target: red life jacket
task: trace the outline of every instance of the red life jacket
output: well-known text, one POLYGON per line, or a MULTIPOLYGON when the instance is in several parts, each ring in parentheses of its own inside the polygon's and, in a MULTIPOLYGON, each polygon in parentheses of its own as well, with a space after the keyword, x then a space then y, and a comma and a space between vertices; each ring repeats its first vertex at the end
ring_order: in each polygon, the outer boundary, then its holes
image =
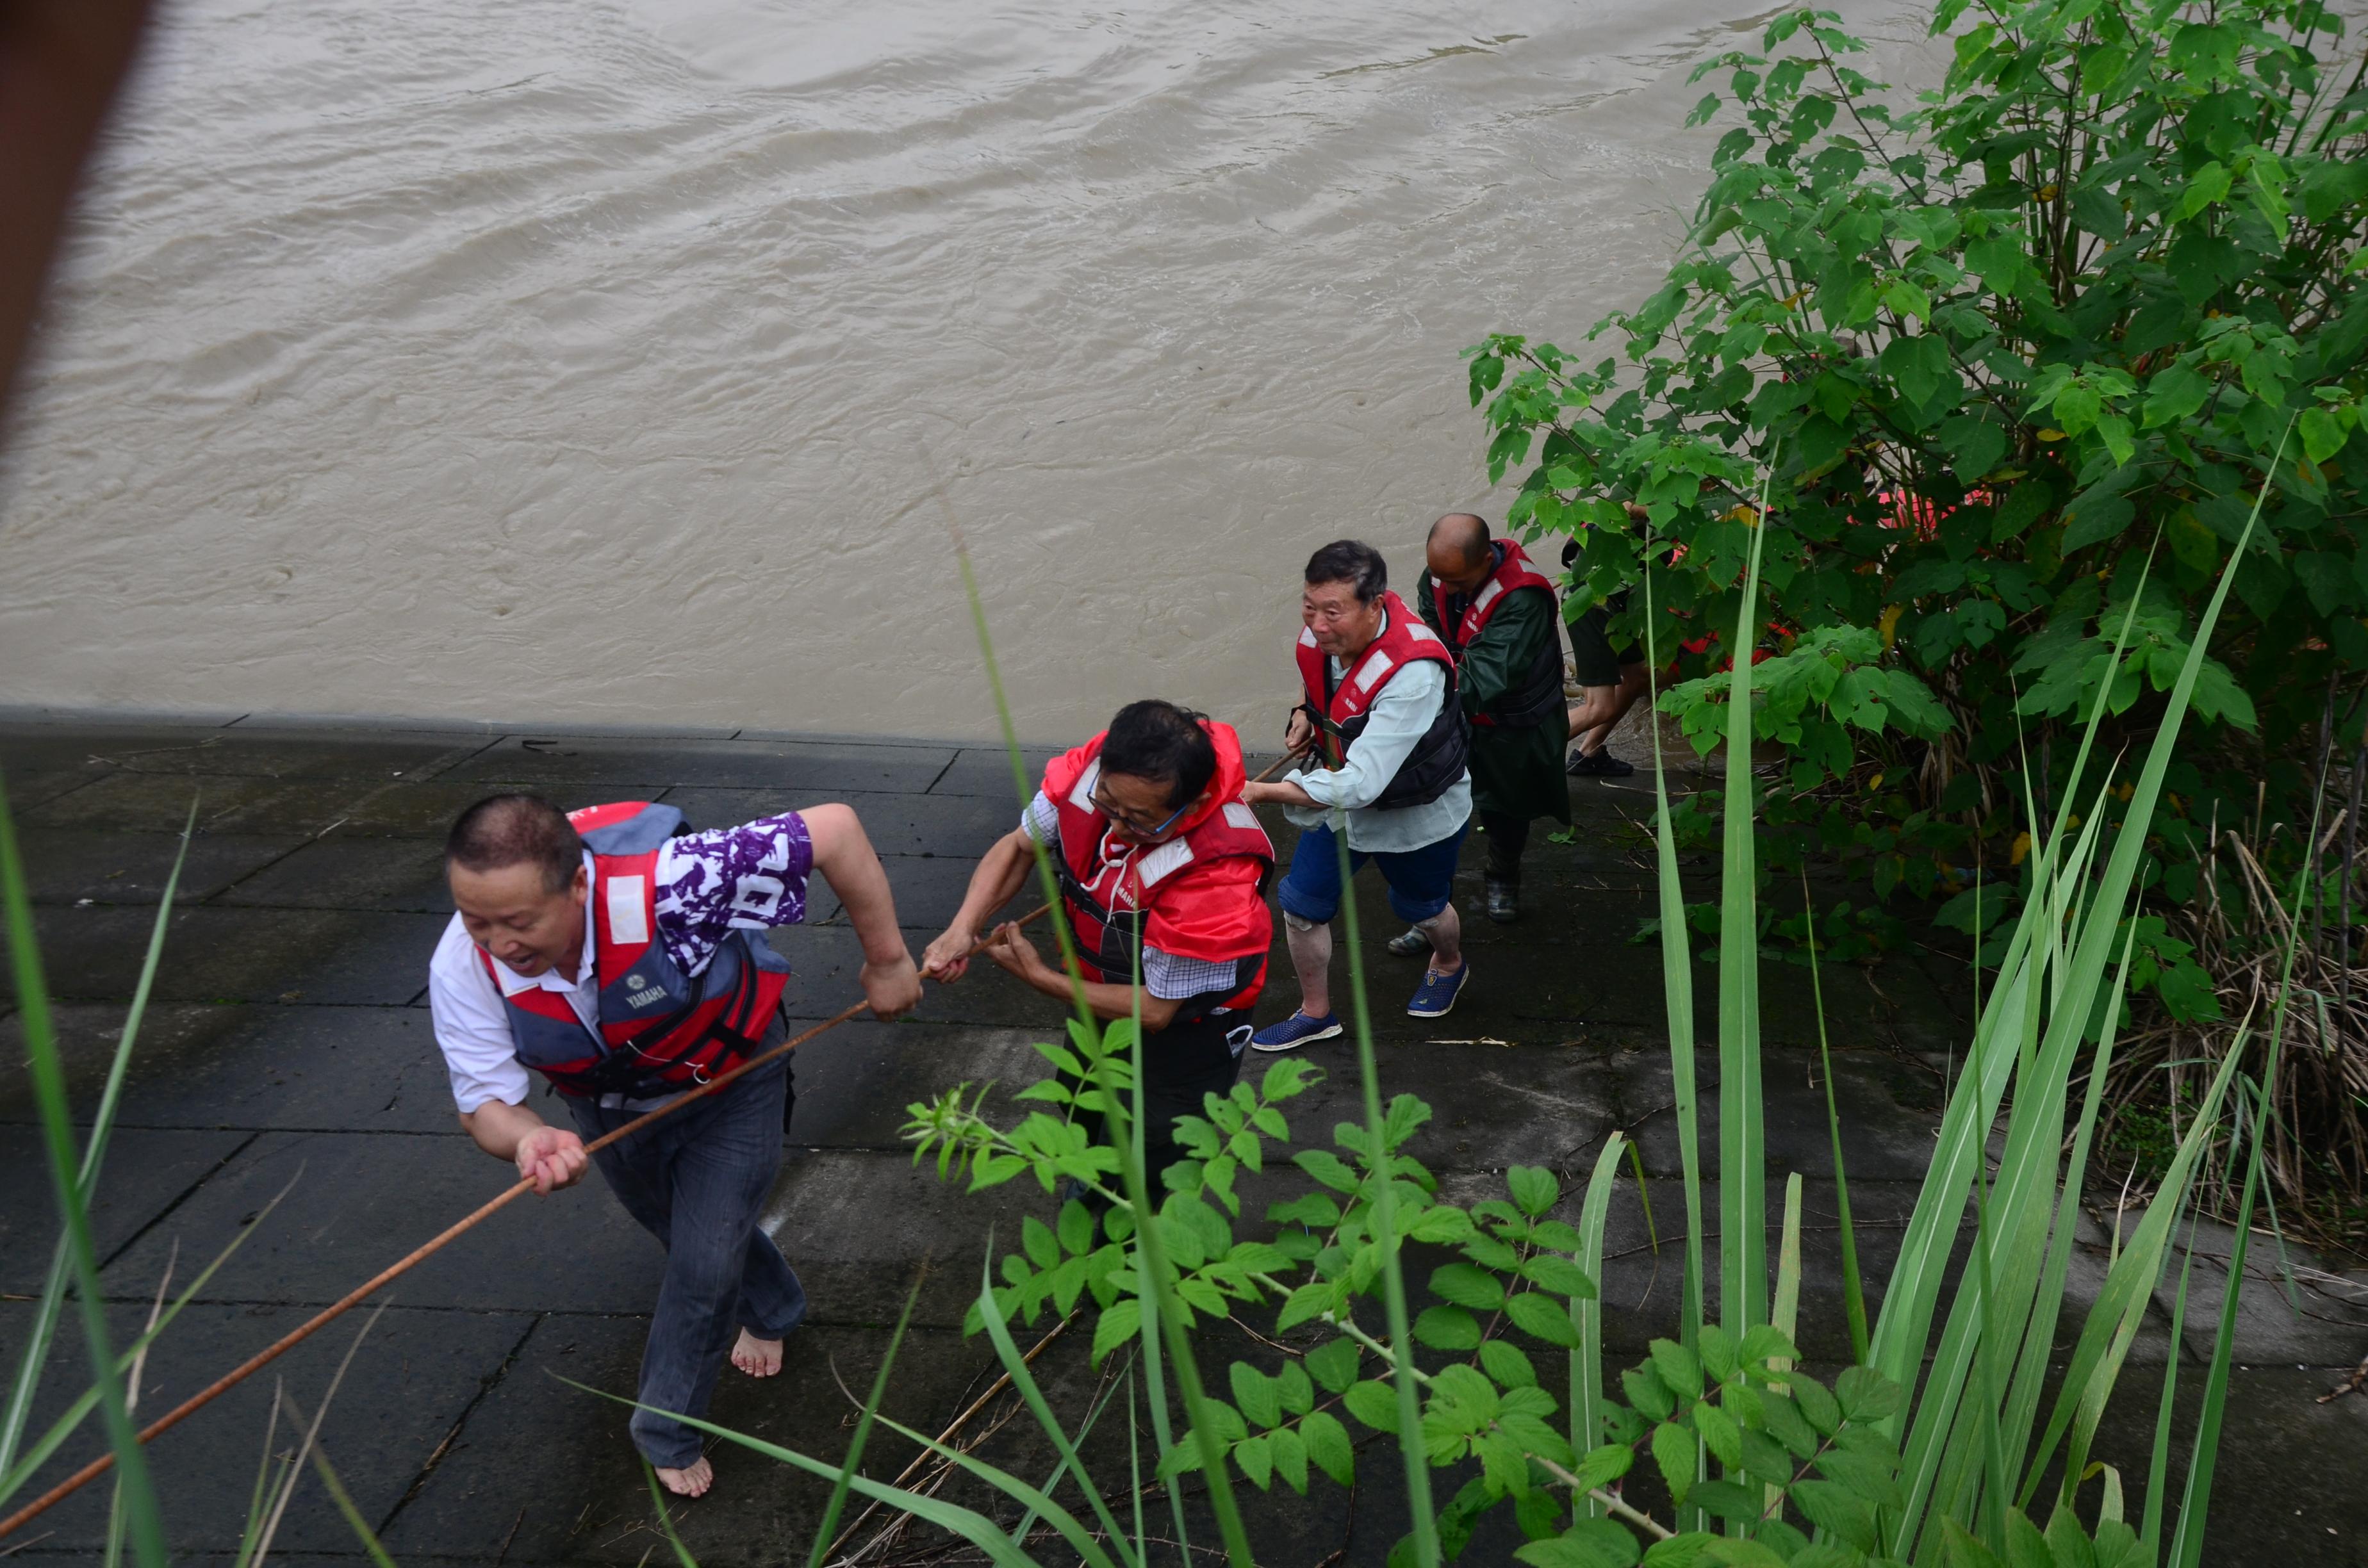
POLYGON ((1042 788, 1057 814, 1060 849, 1056 861, 1065 906, 1086 979, 1108 983, 1131 984, 1142 942, 1175 956, 1226 967, 1209 991, 1180 1000, 1174 1022, 1190 1022, 1218 1011, 1244 1011, 1262 991, 1273 926, 1263 891, 1277 857, 1252 809, 1240 797, 1247 778, 1238 740, 1231 725, 1203 720, 1218 757, 1207 803, 1165 843, 1144 846, 1117 840, 1110 822, 1092 802, 1106 732, 1048 765, 1042 788))
MULTIPOLYGON (((1542 591, 1551 608, 1555 602, 1553 583, 1536 570, 1519 543, 1507 538, 1491 543, 1497 565, 1469 601, 1446 594, 1434 575, 1428 582, 1434 614, 1426 622, 1439 632, 1459 665, 1464 653, 1515 591, 1542 591)), ((1487 710, 1471 716, 1474 724, 1485 727, 1528 728, 1542 722, 1563 702, 1563 669, 1560 647, 1550 631, 1517 684, 1499 696, 1487 710)))
POLYGON ((1349 668, 1337 689, 1330 687, 1329 658, 1318 646, 1311 631, 1303 630, 1295 650, 1310 717, 1315 722, 1325 766, 1336 769, 1344 765, 1347 748, 1366 727, 1370 708, 1388 681, 1401 667, 1428 659, 1443 665, 1448 677, 1438 716, 1371 808, 1390 809, 1426 803, 1445 794, 1464 776, 1469 743, 1468 730, 1457 698, 1454 658, 1441 639, 1391 590, 1381 595, 1385 616, 1383 631, 1349 668))
POLYGON ((492 955, 478 951, 504 1000, 518 1061, 541 1073, 563 1093, 586 1098, 613 1093, 631 1098, 655 1097, 706 1081, 750 1054, 771 1026, 791 971, 786 961, 746 930, 731 930, 699 975, 686 974, 668 955, 657 934, 655 871, 658 854, 684 820, 674 807, 632 801, 584 808, 569 815, 593 858, 593 955, 598 1030, 588 1030, 565 997, 531 981, 513 991, 492 955))

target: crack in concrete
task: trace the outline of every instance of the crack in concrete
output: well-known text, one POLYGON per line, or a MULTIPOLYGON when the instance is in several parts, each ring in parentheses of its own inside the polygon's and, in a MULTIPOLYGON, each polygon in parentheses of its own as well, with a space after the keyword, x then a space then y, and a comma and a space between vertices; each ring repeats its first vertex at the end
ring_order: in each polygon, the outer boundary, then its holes
POLYGON ((251 1133, 199 1176, 186 1188, 134 1230, 132 1233, 98 1262, 97 1267, 102 1272, 121 1257, 150 1232, 164 1221, 224 1168, 265 1134, 261 1130, 251 1133))
POLYGON ((417 1497, 461 1436, 473 1412, 504 1380, 547 1314, 536 1314, 498 1366, 480 1380, 479 1389, 463 1407, 450 1428, 429 1456, 404 1493, 378 1525, 375 1532, 383 1539, 404 1510, 417 1497))

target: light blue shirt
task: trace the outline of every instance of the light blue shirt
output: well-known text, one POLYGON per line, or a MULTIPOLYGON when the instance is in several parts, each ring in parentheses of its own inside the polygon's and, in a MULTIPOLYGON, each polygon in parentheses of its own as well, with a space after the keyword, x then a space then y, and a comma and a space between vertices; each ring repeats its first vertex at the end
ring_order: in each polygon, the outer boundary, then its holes
MULTIPOLYGON (((1390 676, 1369 710, 1367 726, 1347 748, 1343 767, 1335 771, 1313 767, 1290 778, 1324 809, 1285 806, 1285 818, 1302 829, 1345 818, 1349 848, 1369 853, 1396 853, 1418 849, 1452 836, 1471 816, 1472 801, 1468 769, 1440 799, 1422 804, 1383 810, 1371 808, 1437 718, 1446 686, 1446 667, 1434 660, 1413 661, 1390 676)), ((1336 657, 1327 660, 1333 680, 1346 679, 1345 662, 1336 657)))

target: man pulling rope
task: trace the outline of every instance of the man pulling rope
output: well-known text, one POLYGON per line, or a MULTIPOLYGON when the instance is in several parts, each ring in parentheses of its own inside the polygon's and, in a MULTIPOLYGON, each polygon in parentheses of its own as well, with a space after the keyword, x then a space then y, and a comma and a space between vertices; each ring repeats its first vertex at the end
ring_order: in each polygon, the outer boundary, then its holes
POLYGON ((585 1145, 777 1042, 789 966, 753 932, 803 920, 809 875, 818 870, 842 903, 865 952, 860 982, 873 1016, 893 1019, 919 1002, 919 977, 899 929, 887 878, 853 810, 834 803, 713 832, 681 834, 682 813, 668 806, 627 802, 564 813, 537 796, 511 794, 479 801, 456 821, 447 844, 447 872, 457 912, 430 963, 430 1005, 461 1123, 484 1151, 512 1163, 541 1194, 572 1185, 594 1164, 626 1210, 667 1250, 642 1366, 632 1439, 670 1492, 698 1497, 713 1481, 697 1430, 659 1411, 703 1416, 724 1360, 757 1378, 780 1370, 783 1336, 803 1318, 807 1303, 794 1271, 758 1223, 793 1099, 790 1059, 768 1064, 640 1134, 586 1155, 585 1145), (558 1090, 575 1130, 548 1123, 528 1105, 530 1067, 558 1090))

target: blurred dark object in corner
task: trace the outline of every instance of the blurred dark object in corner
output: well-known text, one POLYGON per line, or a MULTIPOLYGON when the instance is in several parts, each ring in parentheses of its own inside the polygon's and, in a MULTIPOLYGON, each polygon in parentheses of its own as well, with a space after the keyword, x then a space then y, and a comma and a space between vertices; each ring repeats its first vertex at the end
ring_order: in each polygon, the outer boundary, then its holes
POLYGON ((5 434, 6 414, 61 231, 94 142, 126 74, 150 7, 147 0, 0 0, 0 434, 5 434))

